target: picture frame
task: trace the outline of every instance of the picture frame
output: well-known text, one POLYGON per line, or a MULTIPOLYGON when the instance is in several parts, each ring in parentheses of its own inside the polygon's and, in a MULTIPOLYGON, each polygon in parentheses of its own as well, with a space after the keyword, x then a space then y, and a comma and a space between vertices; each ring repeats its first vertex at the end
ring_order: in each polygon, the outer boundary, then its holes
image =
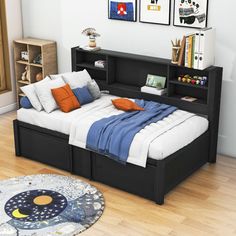
POLYGON ((165 87, 167 78, 163 76, 154 75, 150 74, 147 75, 146 86, 155 88, 160 89, 164 89, 165 87))
POLYGON ((118 20, 132 22, 137 22, 137 0, 108 0, 108 19, 114 20, 118 20))
POLYGON ((208 17, 208 0, 190 0, 187 2, 183 0, 174 0, 174 7, 173 24, 174 26, 181 27, 194 28, 198 29, 205 28, 207 27, 208 17))
POLYGON ((163 25, 170 25, 171 7, 171 0, 139 0, 139 21, 142 23, 156 24, 163 25))

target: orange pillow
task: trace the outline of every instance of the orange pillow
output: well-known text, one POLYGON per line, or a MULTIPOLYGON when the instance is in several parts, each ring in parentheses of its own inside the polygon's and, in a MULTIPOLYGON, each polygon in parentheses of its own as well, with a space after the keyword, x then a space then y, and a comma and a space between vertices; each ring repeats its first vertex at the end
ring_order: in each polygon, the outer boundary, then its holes
POLYGON ((67 83, 65 86, 58 88, 50 90, 52 91, 52 94, 57 104, 60 108, 60 110, 66 113, 67 113, 75 109, 80 108, 80 104, 72 91, 69 85, 67 83))
POLYGON ((120 110, 127 111, 142 111, 145 109, 139 106, 134 102, 128 99, 124 98, 119 98, 121 99, 116 99, 112 100, 113 105, 118 109, 120 110))

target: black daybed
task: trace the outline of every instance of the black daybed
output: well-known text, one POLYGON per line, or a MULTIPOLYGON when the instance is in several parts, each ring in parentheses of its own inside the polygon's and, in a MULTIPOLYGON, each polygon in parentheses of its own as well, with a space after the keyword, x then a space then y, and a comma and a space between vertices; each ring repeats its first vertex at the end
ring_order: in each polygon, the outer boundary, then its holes
POLYGON ((159 204, 164 204, 164 195, 207 162, 215 163, 217 146, 220 104, 222 77, 222 68, 216 67, 211 67, 203 71, 180 67, 171 64, 169 60, 110 51, 102 50, 98 52, 86 52, 74 47, 72 50, 72 71, 78 71, 86 68, 102 89, 110 90, 110 94, 156 101, 176 106, 181 109, 206 116, 209 122, 209 129, 198 138, 188 145, 163 160, 158 161, 148 158, 146 169, 131 164, 123 165, 94 152, 76 147, 68 144, 69 138, 67 135, 16 120, 14 122, 15 148, 17 156, 23 156, 33 160, 39 161, 87 178, 107 184, 152 200, 159 204), (147 74, 155 74, 167 77, 167 82, 168 96, 157 96, 140 92, 140 87, 144 85, 146 80, 147 74), (207 76, 209 81, 207 86, 184 84, 175 79, 184 74, 203 76, 207 76), (180 100, 180 97, 187 95, 198 98, 198 101, 192 103, 180 100), (92 64, 97 60, 106 60, 107 64, 105 68, 97 68, 92 64))

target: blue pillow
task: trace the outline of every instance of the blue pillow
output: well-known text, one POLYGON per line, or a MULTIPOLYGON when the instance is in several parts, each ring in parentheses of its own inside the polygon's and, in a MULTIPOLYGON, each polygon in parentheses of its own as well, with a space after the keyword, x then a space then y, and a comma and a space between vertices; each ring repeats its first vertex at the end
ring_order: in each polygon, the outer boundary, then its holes
POLYGON ((29 109, 33 107, 30 101, 27 96, 25 96, 20 99, 20 103, 21 107, 26 108, 24 109, 29 109))
POLYGON ((87 86, 83 86, 85 87, 73 89, 73 92, 74 94, 77 98, 80 103, 80 105, 82 105, 90 103, 94 101, 94 99, 89 91, 87 86))

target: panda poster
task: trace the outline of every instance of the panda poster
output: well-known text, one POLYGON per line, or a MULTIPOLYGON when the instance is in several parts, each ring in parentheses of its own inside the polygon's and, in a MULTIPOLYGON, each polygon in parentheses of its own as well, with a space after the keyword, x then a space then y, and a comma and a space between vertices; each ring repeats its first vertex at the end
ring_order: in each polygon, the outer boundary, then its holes
POLYGON ((195 28, 203 28, 207 27, 207 16, 208 4, 208 0, 175 0, 174 19, 174 25, 177 26, 181 26, 195 28))
POLYGON ((169 25, 170 23, 170 7, 171 1, 169 0, 140 0, 140 22, 147 23, 160 24, 169 25))

